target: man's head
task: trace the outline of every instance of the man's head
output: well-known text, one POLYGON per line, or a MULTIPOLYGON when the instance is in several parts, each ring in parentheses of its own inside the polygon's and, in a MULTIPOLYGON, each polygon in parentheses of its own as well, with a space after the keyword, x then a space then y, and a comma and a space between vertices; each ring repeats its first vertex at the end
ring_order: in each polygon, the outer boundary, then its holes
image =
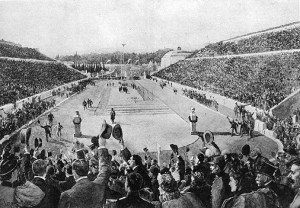
POLYGON ((35 176, 40 176, 44 177, 46 174, 47 166, 47 162, 45 160, 39 159, 35 161, 34 161, 32 165, 32 170, 35 176))
POLYGON ((75 160, 72 165, 73 173, 74 178, 77 179, 83 176, 87 176, 88 174, 89 169, 89 165, 87 161, 82 159, 80 160, 75 160))
POLYGON ((223 156, 217 156, 213 158, 213 161, 209 162, 210 166, 210 168, 213 174, 218 174, 222 172, 223 172, 223 170, 225 166, 225 161, 223 156))
POLYGON ((255 148, 251 150, 250 155, 250 156, 252 159, 256 159, 257 157, 261 156, 261 150, 257 147, 255 147, 255 148))
POLYGON ((259 187, 267 186, 271 182, 275 180, 275 176, 277 169, 277 167, 270 163, 267 163, 265 162, 261 164, 256 172, 257 172, 256 182, 259 187))
POLYGON ((128 174, 126 178, 125 187, 125 188, 127 192, 134 191, 139 191, 141 188, 143 183, 143 179, 141 175, 137 173, 133 173, 135 172, 128 174))
POLYGON ((158 161, 156 159, 152 159, 151 161, 151 165, 158 165, 158 161))
POLYGON ((266 175, 265 174, 257 173, 256 179, 255 179, 258 186, 259 187, 263 187, 267 184, 272 181, 272 179, 266 175))
POLYGON ((62 160, 58 160, 56 164, 56 166, 57 170, 62 171, 62 170, 64 166, 64 162, 63 164, 62 160))
POLYGON ((138 155, 133 155, 130 157, 129 164, 131 168, 134 168, 136 166, 142 165, 142 158, 138 155))
POLYGON ((291 182, 291 186, 293 189, 297 189, 300 188, 300 160, 296 161, 292 164, 292 165, 290 169, 291 171, 289 175, 288 174, 288 178, 289 178, 291 182))

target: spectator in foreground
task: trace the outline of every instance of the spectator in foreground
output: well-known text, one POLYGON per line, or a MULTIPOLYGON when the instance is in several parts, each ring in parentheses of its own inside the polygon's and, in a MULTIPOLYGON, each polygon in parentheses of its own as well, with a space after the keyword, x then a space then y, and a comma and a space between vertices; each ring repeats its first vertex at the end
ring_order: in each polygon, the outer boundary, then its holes
POLYGON ((294 161, 290 169, 291 171, 289 175, 288 176, 290 179, 292 185, 291 186, 295 191, 296 192, 296 196, 295 196, 293 201, 290 205, 290 208, 299 208, 300 206, 300 162, 299 160, 295 160, 297 161, 294 161))
POLYGON ((127 192, 127 196, 118 200, 116 203, 116 207, 119 208, 139 207, 148 208, 154 208, 155 206, 149 202, 148 202, 144 200, 140 197, 139 192, 141 189, 143 184, 143 180, 142 176, 138 173, 137 173, 134 172, 127 175, 125 184, 125 188, 127 192))
POLYGON ((131 168, 133 172, 138 173, 142 176, 143 180, 142 188, 147 188, 145 187, 152 189, 151 180, 147 172, 147 171, 142 162, 142 158, 138 155, 132 155, 129 161, 130 167, 131 168))
POLYGON ((90 181, 87 176, 89 171, 89 162, 83 159, 78 159, 74 161, 72 165, 73 173, 76 183, 71 189, 62 193, 59 204, 60 208, 70 207, 85 208, 98 208, 96 207, 102 208, 105 203, 105 194, 106 194, 105 190, 108 182, 110 171, 110 163, 111 157, 109 157, 108 151, 105 147, 105 143, 106 143, 105 139, 101 139, 101 147, 98 148, 99 166, 99 173, 94 181, 90 181))
POLYGON ((190 192, 183 194, 180 193, 178 189, 177 183, 171 174, 164 174, 159 178, 160 190, 160 195, 159 199, 162 204, 162 208, 185 207, 183 208, 204 208, 204 206, 200 199, 196 196, 196 194, 190 192))
POLYGON ((32 165, 32 169, 34 174, 34 179, 33 177, 32 183, 38 187, 37 190, 38 192, 40 188, 45 194, 44 198, 43 199, 36 207, 41 208, 55 208, 58 200, 53 193, 54 193, 54 186, 51 185, 53 184, 48 184, 46 180, 46 177, 47 163, 45 160, 39 159, 35 161, 34 161, 32 165))

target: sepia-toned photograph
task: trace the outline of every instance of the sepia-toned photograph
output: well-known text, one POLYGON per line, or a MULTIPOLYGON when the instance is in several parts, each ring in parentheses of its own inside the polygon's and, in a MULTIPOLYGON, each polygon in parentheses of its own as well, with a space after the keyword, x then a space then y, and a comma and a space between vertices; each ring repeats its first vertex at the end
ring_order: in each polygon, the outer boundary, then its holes
POLYGON ((300 0, 0 0, 0 208, 300 208, 300 0))

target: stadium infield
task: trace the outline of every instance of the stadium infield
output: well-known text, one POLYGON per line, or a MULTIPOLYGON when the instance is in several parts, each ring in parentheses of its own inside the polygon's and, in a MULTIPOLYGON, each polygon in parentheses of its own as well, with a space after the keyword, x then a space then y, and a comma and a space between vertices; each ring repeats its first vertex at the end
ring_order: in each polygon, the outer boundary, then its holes
MULTIPOLYGON (((175 94, 172 90, 167 88, 161 89, 158 83, 148 80, 139 80, 139 85, 154 93, 153 99, 144 101, 138 92, 129 86, 129 90, 127 94, 118 90, 118 81, 114 81, 114 86, 107 86, 107 81, 97 81, 95 86, 89 86, 81 93, 71 98, 55 108, 52 112, 54 116, 54 126, 59 122, 63 125, 62 136, 60 140, 55 134, 55 130, 52 131, 53 137, 46 143, 44 130, 35 123, 31 125, 32 129, 32 138, 42 138, 44 148, 50 151, 54 154, 63 153, 71 157, 70 153, 74 140, 73 136, 74 132, 74 126, 72 121, 76 110, 79 110, 82 120, 81 129, 83 136, 77 139, 86 145, 91 145, 91 136, 97 136, 104 118, 110 125, 110 109, 114 108, 116 112, 116 123, 120 124, 123 130, 125 144, 132 153, 139 153, 143 152, 143 148, 147 147, 151 153, 152 157, 156 157, 157 146, 161 147, 161 157, 162 161, 168 161, 170 152, 170 144, 176 144, 180 147, 179 152, 183 154, 187 157, 197 154, 203 146, 202 141, 196 136, 190 134, 190 129, 188 118, 191 107, 195 107, 199 120, 197 126, 199 131, 209 130, 215 133, 215 141, 222 151, 226 149, 233 152, 240 152, 243 145, 247 143, 252 147, 259 147, 265 157, 270 157, 270 151, 277 152, 277 146, 274 141, 256 132, 254 138, 249 139, 249 136, 230 136, 230 125, 225 116, 227 116, 206 107, 180 94, 175 94), (93 107, 86 110, 83 109, 82 102, 89 98, 93 100, 93 107), (189 147, 190 151, 186 154, 185 147, 189 147)), ((119 152, 121 145, 112 136, 107 142, 107 146, 110 151, 114 149, 119 152)), ((47 115, 40 117, 42 123, 47 121, 47 115)), ((31 139, 31 146, 35 142, 31 139)))

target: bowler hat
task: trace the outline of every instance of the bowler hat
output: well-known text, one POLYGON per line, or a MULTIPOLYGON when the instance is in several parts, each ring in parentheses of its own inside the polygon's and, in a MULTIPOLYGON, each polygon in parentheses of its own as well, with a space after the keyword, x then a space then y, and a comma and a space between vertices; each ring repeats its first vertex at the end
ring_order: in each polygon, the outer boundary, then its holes
POLYGON ((242 153, 245 157, 246 156, 250 154, 250 146, 247 144, 245 144, 242 148, 242 153))
POLYGON ((112 131, 112 126, 106 123, 105 119, 104 121, 101 128, 100 133, 99 135, 103 138, 105 139, 109 139, 111 135, 112 131))
POLYGON ((174 144, 170 144, 170 146, 172 150, 174 153, 178 153, 178 146, 174 144))
POLYGON ((158 174, 160 171, 158 167, 156 166, 151 166, 149 170, 149 171, 155 175, 159 175, 158 174))
POLYGON ((14 171, 17 166, 18 162, 17 163, 17 159, 13 158, 14 159, 4 159, 0 161, 0 176, 5 176, 10 173, 14 171))
POLYGON ((131 152, 126 148, 128 147, 124 148, 125 149, 121 150, 121 153, 120 153, 122 157, 125 161, 128 161, 131 157, 131 152))
POLYGON ((255 171, 258 173, 260 173, 265 175, 271 178, 272 179, 274 179, 274 176, 277 170, 277 166, 276 168, 273 164, 264 162, 259 166, 258 165, 258 169, 255 171))
POLYGON ((121 140, 123 138, 123 134, 121 126, 118 124, 116 124, 113 128, 112 133, 113 137, 118 140, 121 140))

